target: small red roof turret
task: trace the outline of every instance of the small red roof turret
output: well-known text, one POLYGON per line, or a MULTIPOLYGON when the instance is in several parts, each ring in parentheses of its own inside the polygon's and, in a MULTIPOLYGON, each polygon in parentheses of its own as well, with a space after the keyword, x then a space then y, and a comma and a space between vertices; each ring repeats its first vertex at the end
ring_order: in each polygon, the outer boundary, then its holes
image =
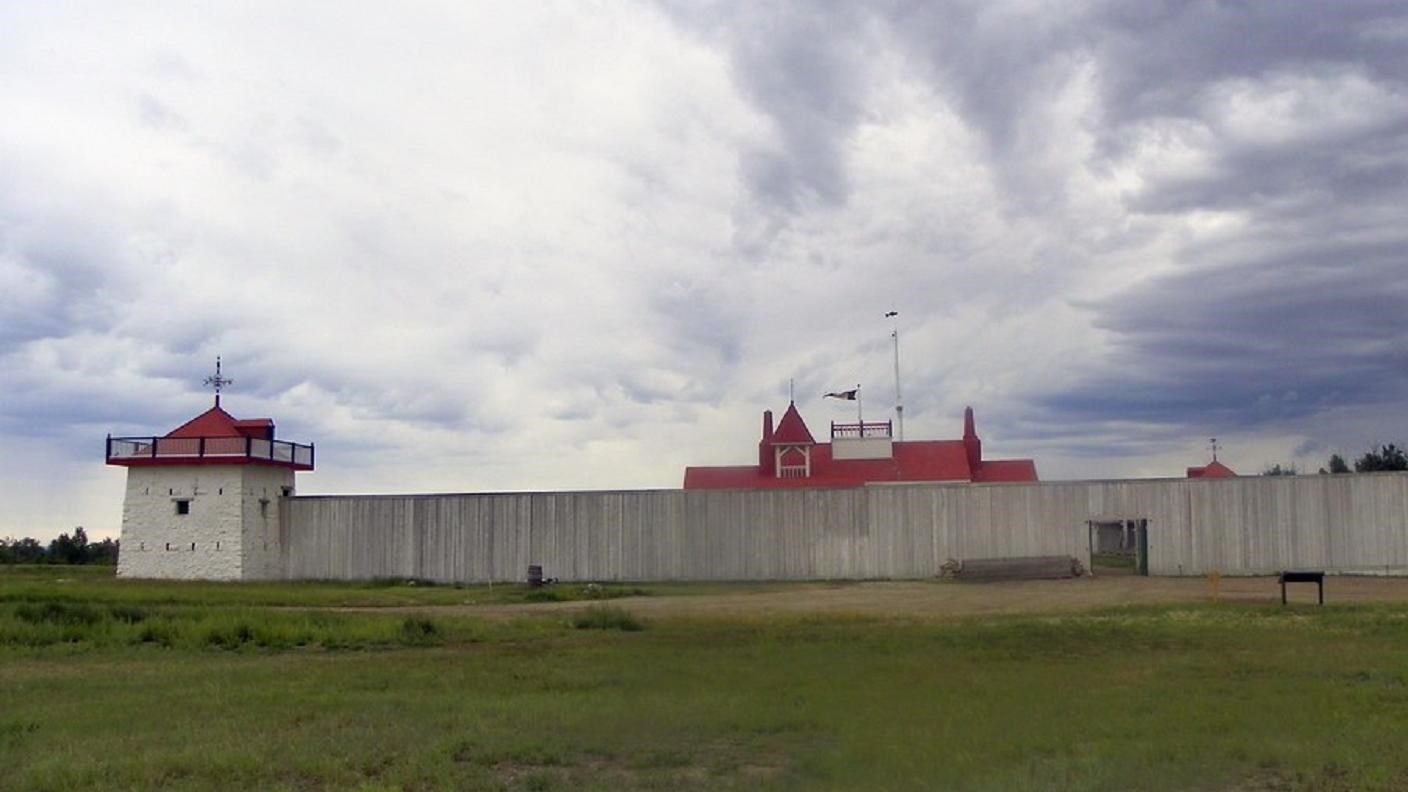
POLYGON ((788 408, 779 422, 772 436, 772 445, 815 445, 816 442, 813 437, 793 402, 789 404, 788 408))

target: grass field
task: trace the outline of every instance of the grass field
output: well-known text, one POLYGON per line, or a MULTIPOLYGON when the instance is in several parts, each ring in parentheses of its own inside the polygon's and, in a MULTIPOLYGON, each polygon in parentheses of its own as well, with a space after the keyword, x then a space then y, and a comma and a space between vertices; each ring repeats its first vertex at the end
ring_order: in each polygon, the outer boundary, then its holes
MULTIPOLYGON (((1122 789, 1332 790, 1408 788, 1408 606, 1394 604, 1273 607, 1242 603, 1195 603, 943 620, 839 615, 638 618, 610 601, 570 610, 526 604, 515 618, 476 619, 473 606, 525 602, 532 594, 519 586, 457 588, 396 585, 151 583, 113 580, 108 570, 0 570, 0 788, 575 789, 1122 789)), ((643 586, 644 594, 686 597, 727 587, 643 586)), ((611 597, 637 587, 607 587, 607 592, 566 587, 562 598, 611 597)))

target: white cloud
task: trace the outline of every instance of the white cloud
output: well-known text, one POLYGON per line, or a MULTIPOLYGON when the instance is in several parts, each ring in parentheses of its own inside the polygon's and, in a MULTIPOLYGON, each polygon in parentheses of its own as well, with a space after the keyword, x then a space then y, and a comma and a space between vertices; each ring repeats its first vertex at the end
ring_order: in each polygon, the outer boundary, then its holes
POLYGON ((1238 145, 1257 147, 1278 147, 1324 141, 1373 131, 1408 117, 1408 97, 1398 88, 1378 82, 1354 68, 1333 66, 1314 70, 1277 72, 1252 78, 1243 77, 1224 80, 1209 87, 1206 93, 1206 115, 1218 136, 1238 145))

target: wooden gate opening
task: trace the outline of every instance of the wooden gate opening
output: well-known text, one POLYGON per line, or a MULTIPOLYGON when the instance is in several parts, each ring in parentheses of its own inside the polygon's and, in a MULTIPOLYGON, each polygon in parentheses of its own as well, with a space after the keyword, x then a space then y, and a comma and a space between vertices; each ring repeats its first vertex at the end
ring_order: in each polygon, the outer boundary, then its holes
POLYGON ((1093 573, 1117 575, 1148 575, 1148 519, 1143 517, 1109 517, 1088 521, 1091 568, 1093 573))

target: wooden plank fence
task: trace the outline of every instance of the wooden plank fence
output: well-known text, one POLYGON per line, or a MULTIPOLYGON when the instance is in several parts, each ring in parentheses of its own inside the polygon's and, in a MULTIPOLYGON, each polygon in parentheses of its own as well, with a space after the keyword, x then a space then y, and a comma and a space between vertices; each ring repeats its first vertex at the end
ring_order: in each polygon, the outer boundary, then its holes
POLYGON ((763 580, 924 578, 937 576, 948 559, 1070 555, 1089 568, 1090 521, 1148 519, 1150 572, 1157 575, 1268 574, 1287 568, 1314 568, 1347 573, 1408 574, 1408 474, 1384 473, 1329 476, 1261 477, 1215 480, 1142 480, 993 485, 915 485, 823 490, 726 491, 616 491, 537 493, 293 497, 285 500, 280 540, 283 576, 296 579, 408 578, 468 582, 522 580, 530 564, 542 564, 545 575, 565 580, 763 580))

